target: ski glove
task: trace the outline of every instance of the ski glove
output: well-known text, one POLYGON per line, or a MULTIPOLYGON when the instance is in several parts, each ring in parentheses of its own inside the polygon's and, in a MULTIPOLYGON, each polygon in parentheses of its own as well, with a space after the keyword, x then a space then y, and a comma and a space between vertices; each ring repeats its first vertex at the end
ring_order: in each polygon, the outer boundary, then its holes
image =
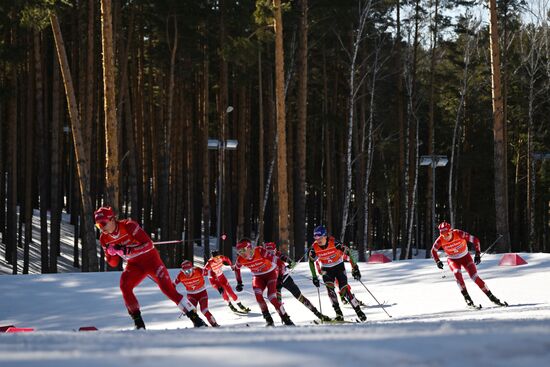
POLYGON ((320 283, 318 278, 317 277, 313 277, 312 280, 313 284, 318 288, 320 287, 320 283))
POLYGON ((361 274, 358 267, 357 266, 352 269, 352 275, 355 280, 360 280, 361 278, 361 274))
POLYGON ((443 269, 443 264, 439 259, 436 263, 438 268, 441 269, 443 269))
POLYGON ((112 246, 107 247, 106 251, 108 255, 113 256, 119 255, 120 256, 124 255, 124 251, 123 250, 120 246, 116 245, 112 246))
POLYGON ((237 292, 241 292, 243 289, 243 285, 242 283, 238 283, 235 288, 237 292))
POLYGON ((480 252, 476 252, 474 257, 474 261, 475 265, 478 265, 481 261, 481 259, 480 252))

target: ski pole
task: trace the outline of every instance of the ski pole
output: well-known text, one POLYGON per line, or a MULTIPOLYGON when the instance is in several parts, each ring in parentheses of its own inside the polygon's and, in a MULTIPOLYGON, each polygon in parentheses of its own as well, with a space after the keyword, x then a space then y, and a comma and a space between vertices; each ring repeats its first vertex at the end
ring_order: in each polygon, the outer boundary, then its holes
POLYGON ((292 273, 296 267, 298 263, 302 261, 302 260, 306 255, 305 253, 298 261, 294 261, 295 265, 295 266, 291 268, 289 272, 284 276, 283 281, 284 282, 292 273))
POLYGON ((384 307, 376 298, 372 293, 360 279, 358 280, 367 291, 373 298, 383 310, 387 315, 390 319, 391 318, 393 317, 386 311, 384 307))
POLYGON ((501 233, 494 242, 480 255, 480 258, 484 256, 495 244, 496 246, 496 244, 500 238, 504 237, 503 236, 501 233))
POLYGON ((319 311, 322 315, 322 308, 320 295, 320 291, 319 287, 315 287, 317 288, 318 297, 319 305, 319 310, 321 311, 319 311))

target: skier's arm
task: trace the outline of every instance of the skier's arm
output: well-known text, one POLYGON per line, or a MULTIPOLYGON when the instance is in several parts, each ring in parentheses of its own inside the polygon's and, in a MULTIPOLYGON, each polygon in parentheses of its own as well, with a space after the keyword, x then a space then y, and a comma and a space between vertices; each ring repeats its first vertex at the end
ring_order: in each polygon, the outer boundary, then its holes
POLYGON ((224 256, 221 257, 221 258, 224 265, 231 266, 232 266, 232 262, 231 261, 228 257, 224 256))
POLYGON ((101 241, 101 239, 100 238, 100 243, 103 249, 104 253, 105 260, 108 264, 110 267, 115 268, 117 267, 120 261, 120 257, 117 255, 110 255, 107 250, 108 246, 101 241))
POLYGON ((434 243, 431 250, 432 257, 433 257, 435 262, 438 263, 436 262, 440 261, 437 251, 441 248, 441 243, 439 237, 434 243))
POLYGON ((241 273, 240 269, 242 266, 238 260, 238 258, 235 263, 234 269, 236 280, 238 284, 242 284, 242 280, 241 273))
POLYGON ((141 245, 151 242, 152 244, 152 241, 148 234, 139 226, 137 222, 133 221, 128 221, 126 225, 126 227, 129 233, 135 238, 138 243, 143 244, 141 245))
POLYGON ((475 252, 478 253, 480 252, 480 242, 478 238, 464 231, 460 230, 456 230, 456 232, 459 236, 460 238, 464 239, 469 242, 473 244, 475 248, 475 252))
POLYGON ((315 267, 315 261, 317 260, 317 256, 313 248, 312 247, 309 251, 308 258, 309 265, 311 274, 313 279, 317 279, 317 275, 315 267))

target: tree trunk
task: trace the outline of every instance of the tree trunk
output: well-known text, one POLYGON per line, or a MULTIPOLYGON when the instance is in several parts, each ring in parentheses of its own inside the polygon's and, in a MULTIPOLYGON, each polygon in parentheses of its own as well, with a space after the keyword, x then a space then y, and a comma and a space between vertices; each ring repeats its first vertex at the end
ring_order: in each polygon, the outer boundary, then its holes
POLYGON ((304 246, 306 239, 306 159, 307 102, 308 62, 308 0, 300 0, 300 7, 299 40, 298 82, 297 110, 297 122, 295 142, 296 151, 295 154, 296 170, 294 182, 295 183, 294 198, 294 235, 293 252, 296 259, 302 258, 305 250, 304 246))
MULTIPOLYGON (((18 109, 17 102, 18 90, 17 71, 13 64, 7 73, 8 83, 10 93, 8 101, 8 114, 7 125, 8 129, 7 138, 8 143, 7 152, 8 167, 7 198, 7 208, 6 215, 7 219, 5 236, 6 250, 6 259, 8 263, 12 265, 12 273, 17 275, 17 207, 18 185, 18 165, 17 152, 18 122, 17 124, 18 109)), ((15 45, 15 36, 12 30, 10 44, 15 45)))
MULTIPOLYGON (((39 149, 38 144, 35 144, 35 136, 34 132, 35 126, 34 122, 35 118, 35 78, 36 68, 32 69, 32 65, 29 61, 29 69, 27 83, 27 96, 26 101, 27 105, 26 112, 27 112, 25 129, 21 131, 21 135, 26 137, 24 153, 24 170, 25 174, 24 181, 25 182, 23 207, 24 211, 24 241, 23 274, 28 274, 29 268, 29 249, 33 234, 33 182, 35 178, 33 174, 34 168, 33 164, 35 156, 34 152, 34 148, 39 149)), ((48 253, 40 246, 41 253, 40 260, 41 273, 48 273, 48 253)), ((20 219, 21 219, 23 210, 20 210, 20 219)), ((37 53, 35 48, 34 53, 37 53)))
POLYGON ((277 176, 278 198, 278 210, 279 240, 281 244, 289 242, 288 209, 287 164, 286 127, 286 113, 284 89, 285 88, 284 79, 284 60, 283 37, 283 26, 282 19, 281 0, 273 0, 275 24, 275 57, 276 105, 277 127, 277 176))
POLYGON ((112 206, 117 214, 119 211, 120 196, 119 159, 120 159, 118 149, 119 145, 118 138, 119 128, 116 113, 115 82, 115 71, 113 45, 112 11, 111 0, 101 0, 102 49, 102 54, 104 103, 106 148, 106 163, 105 167, 106 191, 106 204, 112 206))
POLYGON ((82 128, 80 118, 78 112, 76 99, 73 84, 61 31, 59 25, 56 15, 52 12, 50 15, 50 20, 52 27, 60 66, 66 93, 69 113, 71 120, 71 124, 77 167, 78 179, 80 188, 83 219, 85 225, 83 229, 83 238, 82 271, 97 271, 98 265, 96 242, 94 232, 94 225, 91 214, 94 210, 90 196, 90 175, 88 162, 88 158, 84 151, 84 144, 82 136, 82 128))
POLYGON ((492 89, 493 115, 494 123, 493 129, 494 137, 494 174, 496 232, 502 236, 497 243, 497 252, 503 252, 510 251, 508 212, 507 166, 507 152, 506 146, 507 142, 506 131, 506 127, 503 114, 503 100, 501 90, 500 59, 500 54, 496 0, 489 0, 490 24, 490 51, 491 55, 492 89))
POLYGON ((61 161, 62 139, 62 121, 60 117, 60 81, 59 64, 55 55, 53 59, 52 82, 52 116, 51 145, 52 149, 51 154, 51 219, 50 224, 51 228, 50 235, 50 266, 53 270, 58 262, 52 262, 52 257, 56 258, 59 253, 60 245, 61 218, 62 212, 62 184, 61 161))
POLYGON ((201 122, 202 142, 201 146, 203 150, 202 158, 203 162, 202 167, 202 223, 201 227, 202 231, 202 243, 204 247, 204 256, 205 260, 210 257, 211 253, 210 246, 211 213, 210 200, 210 160, 207 147, 209 135, 209 100, 210 96, 209 91, 209 68, 208 43, 204 39, 203 50, 202 94, 202 98, 200 106, 201 114, 201 122))
POLYGON ((46 122, 43 116, 43 88, 42 65, 42 56, 40 35, 36 30, 33 37, 34 43, 35 86, 35 111, 37 134, 40 138, 38 143, 39 145, 38 149, 40 158, 39 161, 39 183, 40 205, 40 234, 41 248, 42 272, 57 272, 57 252, 52 260, 50 258, 48 264, 48 244, 49 240, 48 227, 49 192, 50 188, 48 184, 50 180, 47 174, 47 159, 50 153, 48 148, 49 140, 46 135, 49 130, 46 126, 46 122))
POLYGON ((264 117, 263 94, 262 56, 262 50, 260 47, 258 50, 258 143, 258 188, 259 192, 258 197, 258 221, 256 239, 256 243, 263 243, 264 223, 264 212, 265 208, 264 204, 265 188, 264 189, 265 181, 265 168, 264 164, 265 160, 264 147, 264 117))

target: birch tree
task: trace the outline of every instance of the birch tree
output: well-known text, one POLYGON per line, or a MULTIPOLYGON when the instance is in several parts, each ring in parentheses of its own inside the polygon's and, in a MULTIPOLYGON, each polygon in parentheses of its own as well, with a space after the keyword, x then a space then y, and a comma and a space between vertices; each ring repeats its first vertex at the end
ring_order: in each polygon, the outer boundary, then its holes
POLYGON ((366 25, 372 2, 371 0, 359 0, 357 6, 357 25, 353 32, 351 50, 348 50, 341 38, 338 38, 347 55, 349 63, 348 86, 348 111, 346 141, 346 151, 345 155, 346 163, 346 170, 345 193, 343 207, 341 227, 340 240, 343 241, 345 236, 348 220, 352 189, 352 147, 353 129, 355 118, 354 112, 357 98, 357 94, 367 74, 360 72, 361 61, 358 60, 359 50, 364 39, 366 25))

